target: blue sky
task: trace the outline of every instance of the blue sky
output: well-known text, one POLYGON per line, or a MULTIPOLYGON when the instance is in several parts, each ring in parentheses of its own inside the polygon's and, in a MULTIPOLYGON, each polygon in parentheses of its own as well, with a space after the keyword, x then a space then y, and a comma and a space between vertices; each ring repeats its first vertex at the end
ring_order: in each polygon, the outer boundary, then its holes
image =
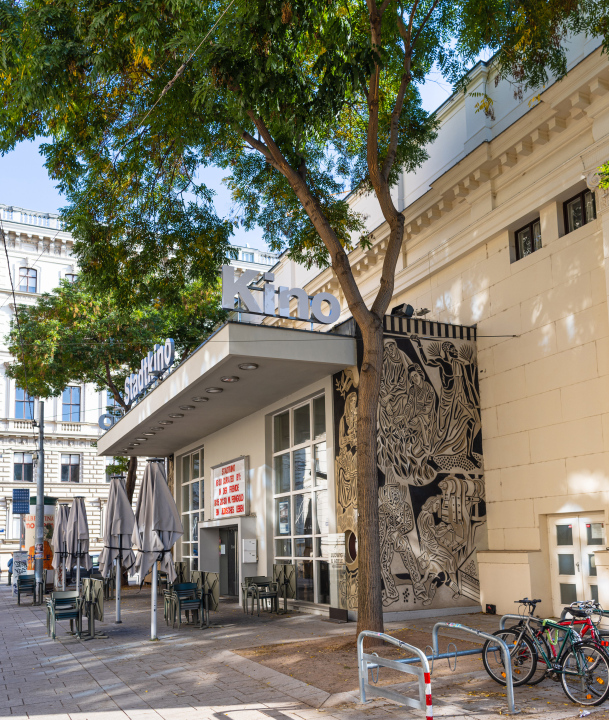
MULTIPOLYGON (((43 212, 56 212, 65 204, 65 200, 57 191, 46 171, 42 156, 38 153, 39 143, 33 142, 23 142, 12 152, 0 158, 0 203, 43 212)), ((432 73, 422 90, 423 106, 428 110, 434 110, 451 95, 451 87, 442 80, 439 74, 432 73)), ((224 171, 217 169, 209 169, 205 171, 207 185, 216 191, 215 203, 217 212, 222 216, 229 216, 231 209, 231 200, 228 190, 222 182, 224 171)), ((247 244, 260 249, 265 249, 261 231, 246 232, 237 228, 232 239, 233 243, 241 245, 247 244)))

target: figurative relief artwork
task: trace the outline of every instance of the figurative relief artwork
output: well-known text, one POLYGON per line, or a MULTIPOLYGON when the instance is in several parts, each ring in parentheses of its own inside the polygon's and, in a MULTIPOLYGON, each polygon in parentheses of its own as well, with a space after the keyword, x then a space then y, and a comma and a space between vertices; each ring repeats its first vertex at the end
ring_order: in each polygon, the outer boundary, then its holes
MULTIPOLYGON (((470 605, 479 603, 479 586, 476 551, 484 536, 485 505, 479 395, 475 338, 473 329, 412 320, 417 329, 412 333, 410 320, 386 318, 383 369, 377 418, 377 457, 379 481, 379 524, 384 607, 389 611, 470 605)), ((356 488, 357 484, 356 431, 358 371, 350 369, 335 376, 337 510, 339 532, 357 532, 356 488)), ((355 557, 346 569, 356 578, 357 564, 355 557)), ((352 592, 349 607, 356 607, 356 593, 352 592)))

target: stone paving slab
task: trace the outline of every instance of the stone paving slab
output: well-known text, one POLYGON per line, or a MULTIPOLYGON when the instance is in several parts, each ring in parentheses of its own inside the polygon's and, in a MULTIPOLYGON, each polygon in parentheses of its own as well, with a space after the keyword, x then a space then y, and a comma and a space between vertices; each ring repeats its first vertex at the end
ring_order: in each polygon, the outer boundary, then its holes
MULTIPOLYGON (((25 604, 18 606, 8 587, 0 587, 0 718, 18 717, 42 720, 282 720, 384 720, 424 718, 425 714, 378 698, 362 706, 355 691, 331 694, 237 654, 235 650, 262 645, 355 634, 354 624, 338 625, 316 616, 300 614, 278 617, 264 613, 259 617, 245 616, 237 603, 222 602, 220 611, 211 615, 215 627, 206 631, 184 624, 180 629, 167 627, 162 619, 162 601, 158 617, 159 642, 149 642, 150 590, 124 589, 123 625, 114 624, 114 603, 106 603, 104 622, 96 622, 96 629, 109 637, 85 642, 67 633, 69 623, 59 623, 57 641, 47 638, 45 608, 25 604)), ((475 717, 484 720, 507 714, 504 690, 483 672, 460 672, 458 667, 454 675, 432 678, 435 716, 441 718, 475 717)), ((557 684, 547 681, 534 688, 515 689, 517 706, 522 710, 522 717, 555 720, 579 717, 579 709, 571 704, 557 684)), ((492 633, 498 626, 498 619, 483 614, 450 618, 492 633)), ((428 618, 387 624, 386 633, 403 627, 429 631, 437 620, 428 618)), ((440 649, 454 637, 467 638, 451 627, 441 631, 440 649)), ((395 688, 416 696, 416 686, 408 682, 395 688)), ((591 708, 593 717, 609 717, 609 710, 591 708)))

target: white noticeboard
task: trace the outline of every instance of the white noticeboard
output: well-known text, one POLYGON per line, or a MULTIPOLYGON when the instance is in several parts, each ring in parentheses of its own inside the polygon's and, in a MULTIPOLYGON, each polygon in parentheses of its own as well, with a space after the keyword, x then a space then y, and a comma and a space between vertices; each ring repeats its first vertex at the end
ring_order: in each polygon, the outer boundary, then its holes
POLYGON ((247 472, 247 464, 245 456, 212 468, 213 496, 213 517, 218 519, 240 516, 248 514, 247 472))

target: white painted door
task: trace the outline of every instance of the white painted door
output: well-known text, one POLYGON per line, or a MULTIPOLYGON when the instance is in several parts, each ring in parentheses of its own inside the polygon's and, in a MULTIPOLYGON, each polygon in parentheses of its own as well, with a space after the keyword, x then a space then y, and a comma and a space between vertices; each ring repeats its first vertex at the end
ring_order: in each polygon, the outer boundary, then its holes
POLYGON ((599 599, 594 558, 594 551, 605 547, 604 513, 593 513, 593 514, 565 516, 551 516, 549 520, 549 538, 553 610, 555 615, 559 616, 565 606, 577 600, 599 599))

